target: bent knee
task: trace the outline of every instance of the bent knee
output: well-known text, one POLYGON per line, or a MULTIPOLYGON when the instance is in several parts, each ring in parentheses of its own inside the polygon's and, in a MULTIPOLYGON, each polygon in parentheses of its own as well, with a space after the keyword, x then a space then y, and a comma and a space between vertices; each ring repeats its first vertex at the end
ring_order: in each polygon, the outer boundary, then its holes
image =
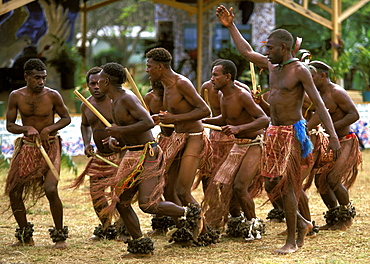
POLYGON ((49 186, 44 188, 45 194, 47 197, 51 197, 56 196, 58 195, 58 191, 56 186, 49 186))
POLYGON ((151 205, 150 206, 146 204, 139 204, 139 207, 143 212, 151 214, 155 214, 157 211, 157 204, 151 205))

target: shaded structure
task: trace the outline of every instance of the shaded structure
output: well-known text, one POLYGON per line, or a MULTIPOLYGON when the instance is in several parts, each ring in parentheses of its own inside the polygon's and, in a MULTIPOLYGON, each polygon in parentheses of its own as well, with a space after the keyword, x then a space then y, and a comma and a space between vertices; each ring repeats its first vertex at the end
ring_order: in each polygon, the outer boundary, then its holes
MULTIPOLYGON (((203 58, 204 45, 202 35, 203 37, 204 14, 211 9, 220 4, 240 2, 273 3, 278 3, 310 19, 331 30, 332 34, 332 43, 336 43, 341 34, 340 28, 343 21, 359 9, 370 1, 370 0, 354 0, 352 5, 347 9, 342 12, 342 0, 323 0, 323 3, 319 0, 299 0, 295 2, 291 0, 255 0, 247 1, 215 0, 151 0, 152 2, 173 7, 186 12, 191 16, 197 15, 197 51, 196 86, 199 90, 202 82, 203 58), (331 15, 331 21, 310 10, 311 5, 316 5, 331 15)), ((82 19, 83 38, 82 45, 82 50, 86 49, 85 44, 87 30, 86 25, 86 21, 87 13, 91 11, 116 2, 121 0, 105 0, 93 5, 87 5, 88 1, 84 0, 80 8, 82 19)), ((5 14, 34 0, 2 0, 0 6, 0 15, 5 14)), ((333 60, 336 61, 338 57, 337 49, 333 49, 333 60)))

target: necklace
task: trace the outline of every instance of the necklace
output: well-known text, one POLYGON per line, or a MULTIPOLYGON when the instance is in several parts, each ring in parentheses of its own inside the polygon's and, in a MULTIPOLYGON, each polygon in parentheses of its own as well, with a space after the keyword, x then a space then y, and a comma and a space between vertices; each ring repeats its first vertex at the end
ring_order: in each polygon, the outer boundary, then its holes
POLYGON ((283 67, 284 66, 292 62, 300 60, 297 58, 292 58, 278 65, 277 68, 278 66, 280 71, 281 71, 283 67))

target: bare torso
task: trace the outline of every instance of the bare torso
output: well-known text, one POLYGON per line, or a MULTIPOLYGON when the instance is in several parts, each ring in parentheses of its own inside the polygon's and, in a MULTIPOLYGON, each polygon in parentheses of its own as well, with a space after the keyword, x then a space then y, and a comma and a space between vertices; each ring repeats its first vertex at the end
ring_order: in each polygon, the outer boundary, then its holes
POLYGON ((303 86, 295 76, 294 73, 297 67, 304 67, 297 62, 292 63, 284 66, 281 71, 278 67, 273 68, 270 64, 270 78, 269 82, 270 86, 270 92, 268 100, 270 107, 270 116, 272 124, 276 126, 285 125, 290 125, 294 124, 303 118, 302 113, 302 108, 304 96, 304 90, 303 86))
MULTIPOLYGON (((252 123, 255 119, 246 109, 246 107, 251 106, 254 102, 252 97, 245 89, 234 86, 233 93, 226 96, 223 94, 221 94, 221 109, 222 115, 228 125, 238 126, 240 125, 252 123), (247 97, 248 101, 245 101, 247 97)), ((259 129, 254 131, 252 130, 243 131, 239 133, 234 135, 237 138, 254 138, 258 135, 264 133, 263 129, 259 129)))
MULTIPOLYGON (((185 98, 183 94, 183 89, 189 89, 180 86, 188 82, 189 87, 192 87, 189 80, 182 76, 178 74, 176 74, 171 85, 164 85, 165 90, 164 91, 164 95, 163 102, 164 106, 168 112, 175 115, 189 113, 196 108, 185 98)), ((190 120, 178 122, 174 123, 175 127, 175 131, 180 133, 187 132, 198 132, 203 131, 203 126, 201 121, 199 118, 198 120, 194 119, 195 120, 190 120)))
MULTIPOLYGON (((144 99, 146 103, 149 108, 151 115, 156 114, 157 114, 161 111, 165 111, 166 110, 163 104, 163 97, 158 96, 153 90, 151 91, 145 95, 144 99)), ((161 127, 161 131, 163 135, 168 136, 170 136, 172 133, 174 129, 172 128, 165 127, 161 127)))
MULTIPOLYGON (((342 110, 337 103, 334 94, 335 93, 345 92, 343 89, 333 84, 331 84, 331 89, 327 89, 329 90, 325 93, 321 95, 327 109, 329 109, 329 113, 331 117, 334 124, 338 121, 344 119, 342 118, 348 114, 342 110)), ((336 132, 339 138, 347 135, 350 133, 350 124, 346 125, 346 126, 339 128, 336 125, 336 132)))
POLYGON ((115 98, 112 98, 112 114, 114 123, 119 126, 123 127, 122 131, 121 138, 124 143, 129 146, 137 145, 141 145, 154 140, 151 130, 152 127, 144 125, 139 127, 136 133, 131 131, 125 134, 125 126, 128 126, 136 124, 141 120, 139 119, 142 114, 146 114, 151 121, 151 118, 134 94, 126 90, 120 90, 120 92, 116 94, 115 98), (142 111, 137 114, 137 117, 134 117, 134 112, 138 111, 138 110, 142 111), (140 109, 137 107, 141 107, 140 109))
MULTIPOLYGON (((32 126, 40 133, 42 129, 53 124, 54 124, 54 116, 56 112, 54 100, 55 92, 54 90, 45 87, 41 93, 29 93, 26 88, 22 88, 18 90, 13 92, 15 96, 18 109, 21 116, 23 126, 32 126)), ((55 135, 58 131, 52 131, 49 135, 55 135)))
MULTIPOLYGON (((105 130, 106 126, 100 120, 90 109, 85 106, 81 108, 87 121, 86 125, 90 125, 92 130, 94 142, 99 152, 104 153, 111 153, 112 151, 107 144, 103 144, 101 140, 108 138, 110 134, 105 130)), ((112 111, 111 102, 110 98, 106 96, 103 100, 98 100, 91 96, 87 100, 106 118, 109 123, 113 123, 112 116, 112 111)))

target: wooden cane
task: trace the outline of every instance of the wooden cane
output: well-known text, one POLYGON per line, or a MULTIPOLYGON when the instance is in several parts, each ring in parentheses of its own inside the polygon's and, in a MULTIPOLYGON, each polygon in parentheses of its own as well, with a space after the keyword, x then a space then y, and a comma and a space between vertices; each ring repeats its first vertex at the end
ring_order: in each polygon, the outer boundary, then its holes
POLYGON ((54 165, 50 159, 47 153, 44 148, 41 144, 38 137, 37 139, 36 137, 36 146, 40 149, 41 153, 50 169, 54 175, 57 181, 59 181, 59 174, 54 165))
MULTIPOLYGON (((133 91, 135 94, 139 99, 148 112, 150 112, 138 89, 132 77, 127 68, 125 68, 126 74, 129 82, 133 89, 133 91)), ((220 127, 212 125, 204 124, 203 123, 204 127, 205 127, 220 131, 222 130, 220 127)), ((168 127, 172 128, 175 126, 172 124, 167 124, 159 123, 159 126, 164 127, 168 127)))
POLYGON ((125 69, 127 78, 132 88, 134 93, 138 98, 141 102, 142 104, 149 113, 150 111, 144 100, 139 91, 136 85, 136 84, 127 68, 123 68, 125 69))
POLYGON ((208 106, 210 106, 209 99, 208 89, 204 89, 204 99, 208 106))
POLYGON ((254 65, 251 61, 250 63, 251 79, 252 84, 252 88, 253 92, 257 93, 255 92, 257 92, 257 87, 255 75, 254 65))
POLYGON ((101 160, 114 167, 118 168, 118 165, 108 160, 96 153, 91 154, 94 156, 95 156, 101 160))
POLYGON ((83 103, 98 117, 107 127, 111 127, 112 126, 104 116, 100 114, 100 113, 88 100, 84 98, 84 96, 80 94, 77 90, 74 90, 74 92, 83 103))

